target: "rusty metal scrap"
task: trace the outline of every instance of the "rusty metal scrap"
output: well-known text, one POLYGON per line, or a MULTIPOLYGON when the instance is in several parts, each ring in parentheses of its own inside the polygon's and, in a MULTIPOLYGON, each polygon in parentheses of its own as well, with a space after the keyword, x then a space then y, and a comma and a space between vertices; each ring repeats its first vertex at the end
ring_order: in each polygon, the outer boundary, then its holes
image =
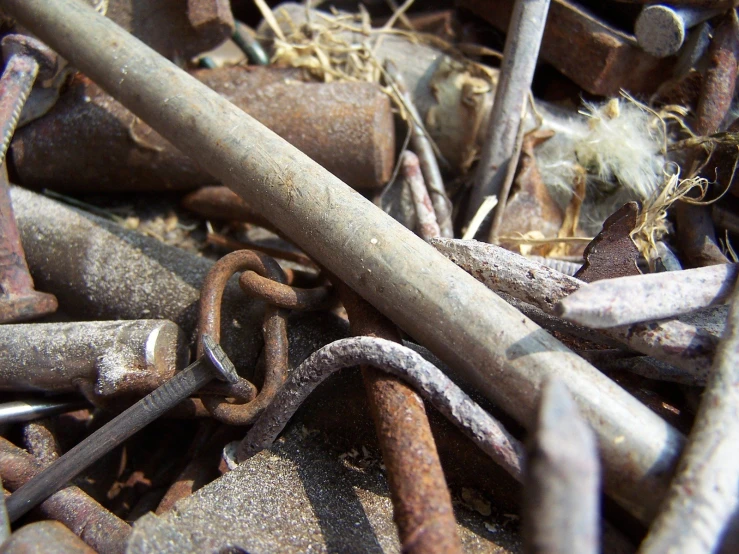
POLYGON ((53 295, 35 291, 33 280, 29 271, 11 203, 9 187, 5 165, 0 166, 0 323, 7 323, 31 319, 54 312, 58 306, 57 300, 53 295))
MULTIPOLYGON (((39 510, 48 518, 61 522, 95 550, 101 552, 124 553, 127 539, 131 532, 131 527, 106 509, 77 487, 69 486, 52 495, 40 505, 39 510)), ((15 446, 4 438, 0 437, 0 474, 4 486, 9 490, 14 491, 43 470, 43 465, 21 449, 15 446)))
POLYGON ((60 554, 96 554, 95 550, 86 544, 62 524, 54 521, 42 521, 23 526, 19 529, 5 542, 0 547, 0 554, 28 554, 32 552, 54 552, 60 554))
POLYGON ((139 43, 135 43, 127 33, 86 7, 68 0, 58 2, 5 0, 4 9, 36 33, 186 153, 197 157, 210 172, 250 201, 300 247, 353 288, 359 289, 373 305, 437 354, 484 393, 524 424, 531 423, 532 394, 549 374, 561 372, 582 411, 598 433, 606 470, 605 488, 638 517, 646 519, 654 512, 684 438, 592 367, 483 286, 309 158, 199 82, 139 43), (342 215, 341 220, 331 221, 326 211, 342 215), (397 271, 394 263, 403 263, 405 271, 397 271), (512 356, 503 354, 510 348, 519 354, 512 356), (129 77, 120 80, 122 68, 129 77))
POLYGON ((363 363, 387 371, 408 381, 442 413, 457 426, 487 454, 517 480, 522 480, 524 454, 522 445, 502 425, 483 410, 436 367, 431 364, 414 351, 385 339, 364 337, 355 337, 334 342, 311 355, 293 374, 262 417, 258 420, 238 446, 236 457, 238 461, 242 462, 272 444, 307 395, 330 374, 340 369, 363 363))
MULTIPOLYGON (((387 469, 388 481, 393 501, 393 511, 403 549, 409 552, 457 552, 461 550, 451 498, 423 402, 416 392, 408 384, 369 365, 360 366, 384 463, 387 469)), ((402 341, 398 329, 375 309, 343 283, 335 281, 340 297, 350 319, 350 330, 354 334, 381 338, 395 342, 402 341)))
MULTIPOLYGON (((36 188, 48 187, 57 190, 185 190, 214 184, 218 181, 194 159, 187 156, 84 76, 77 75, 50 114, 20 129, 12 146, 12 156, 21 184, 36 188)), ((364 83, 301 83, 299 71, 260 67, 234 67, 194 71, 194 76, 354 187, 363 189, 380 187, 390 179, 394 163, 394 127, 389 99, 376 84, 364 83)))

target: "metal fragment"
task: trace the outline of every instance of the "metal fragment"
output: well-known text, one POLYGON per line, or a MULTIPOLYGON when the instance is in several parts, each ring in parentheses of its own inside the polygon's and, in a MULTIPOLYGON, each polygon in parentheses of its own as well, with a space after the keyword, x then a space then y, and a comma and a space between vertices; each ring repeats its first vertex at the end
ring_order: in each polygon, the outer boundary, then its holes
POLYGON ((602 230, 587 246, 584 253, 585 265, 575 274, 576 278, 589 283, 597 280, 630 275, 642 275, 636 264, 640 254, 630 235, 635 226, 639 209, 637 202, 629 202, 620 208, 604 221, 602 230))
MULTIPOLYGON (((286 321, 286 311, 269 304, 265 311, 263 326, 265 367, 264 372, 264 382, 255 399, 245 404, 233 404, 220 397, 203 397, 203 403, 210 413, 222 422, 232 425, 249 425, 272 400, 277 391, 284 382, 287 376, 288 356, 286 321)), ((247 250, 239 250, 223 257, 212 267, 204 281, 200 301, 200 316, 198 326, 198 355, 202 356, 205 348, 201 337, 210 336, 217 342, 220 336, 221 310, 223 292, 229 280, 236 272, 250 270, 283 284, 286 280, 284 273, 275 260, 263 254, 247 250)))
POLYGON ((555 308, 557 315, 574 322, 593 328, 605 328, 673 317, 722 303, 729 297, 739 274, 739 267, 735 264, 723 264, 675 272, 656 273, 600 280, 583 286, 559 302, 555 308))
POLYGON ((529 442, 526 470, 524 512, 524 552, 531 554, 594 554, 599 552, 600 468, 595 435, 581 416, 565 385, 560 381, 554 380, 549 382, 542 388, 539 412, 533 434, 529 442))
POLYGON ((530 421, 534 392, 548 375, 561 373, 581 409, 598 434, 605 466, 605 489, 640 519, 648 519, 657 505, 684 439, 680 434, 596 370, 424 242, 294 148, 216 94, 152 52, 94 11, 72 0, 4 0, 4 10, 48 42, 184 151, 191 155, 260 210, 301 248, 356 290, 413 337, 431 350, 520 422, 530 421), (128 70, 128 78, 120 80, 120 68, 128 70))
POLYGON ((178 373, 168 381, 89 436, 15 491, 7 501, 8 514, 11 521, 15 521, 45 499, 55 492, 113 448, 174 407, 215 377, 233 383, 239 380, 234 367, 221 348, 206 334, 202 339, 204 355, 195 362, 178 373))
POLYGON ((647 52, 659 58, 675 55, 683 45, 687 30, 712 17, 721 13, 723 9, 713 9, 702 7, 693 7, 687 6, 677 7, 656 4, 645 7, 638 16, 635 25, 635 36, 640 46, 647 52))
POLYGON ((646 355, 654 357, 681 369, 687 379, 704 380, 709 372, 717 341, 711 333, 695 325, 672 319, 600 330, 601 336, 559 319, 550 318, 542 320, 540 316, 556 313, 557 303, 584 286, 583 282, 496 246, 478 242, 443 239, 434 239, 432 244, 458 265, 496 292, 510 295, 545 312, 541 314, 529 312, 525 306, 516 306, 546 327, 585 338, 599 344, 608 338, 612 344, 622 344, 646 355))
POLYGON ((35 291, 34 283, 29 271, 10 199, 10 194, 6 167, 4 163, 0 168, 0 323, 8 323, 22 321, 55 312, 57 308, 57 300, 53 295, 35 291))
POLYGON ((408 113, 408 124, 411 130, 411 143, 419 162, 424 181, 430 195, 433 208, 440 230, 442 237, 454 237, 452 217, 452 204, 447 194, 433 147, 427 136, 426 132, 421 126, 422 119, 408 90, 403 76, 391 61, 386 61, 385 70, 392 80, 392 84, 402 97, 403 104, 408 113))
POLYGON ((735 287, 725 332, 716 354, 712 372, 702 396, 699 410, 692 428, 689 439, 667 496, 660 511, 639 551, 644 554, 667 552, 681 553, 718 552, 724 540, 737 542, 733 521, 739 504, 739 429, 736 416, 739 406, 739 287, 735 287))
POLYGON ((34 399, 10 401, 0 404, 0 423, 12 423, 32 421, 38 419, 77 410, 88 406, 88 403, 77 399, 69 400, 71 399, 63 400, 35 398, 34 399))
MULTIPOLYGON (((77 487, 69 486, 53 494, 39 506, 39 510, 46 517, 60 522, 70 529, 87 544, 97 551, 115 554, 124 552, 131 527, 106 509, 77 487)), ((43 464, 21 449, 15 446, 4 438, 0 437, 0 473, 4 486, 13 492, 43 470, 43 464)))
POLYGON ((414 351, 385 339, 365 337, 355 337, 337 341, 318 350, 294 371, 273 402, 250 430, 238 446, 237 459, 240 463, 271 445, 305 398, 327 377, 340 369, 361 364, 370 365, 406 380, 480 448, 517 480, 522 481, 524 452, 521 443, 510 435, 502 425, 481 408, 439 370, 414 351))
MULTIPOLYGON (((655 58, 641 49, 633 36, 597 17, 581 3, 568 0, 552 0, 542 42, 540 57, 585 90, 592 94, 610 97, 618 96, 621 90, 626 90, 634 94, 648 95, 656 91, 660 84, 669 78, 675 65, 675 58, 655 58)), ((514 0, 462 0, 460 5, 471 10, 500 30, 505 31, 513 8, 514 0)))
POLYGON ((426 240, 441 236, 441 231, 438 223, 436 214, 420 169, 418 157, 413 153, 409 151, 404 151, 401 155, 400 163, 402 168, 403 178, 407 181, 411 194, 416 212, 417 226, 417 231, 419 235, 426 240))
MULTIPOLYGON (((13 160, 20 184, 34 188, 50 188, 56 191, 118 191, 186 190, 214 184, 218 182, 195 158, 190 158, 83 75, 76 75, 51 113, 19 130, 11 148, 13 160)), ((344 82, 326 83, 302 82, 299 71, 252 66, 193 71, 193 76, 292 144, 355 188, 370 189, 381 187, 390 179, 395 162, 395 133, 390 101, 377 84, 344 82)))

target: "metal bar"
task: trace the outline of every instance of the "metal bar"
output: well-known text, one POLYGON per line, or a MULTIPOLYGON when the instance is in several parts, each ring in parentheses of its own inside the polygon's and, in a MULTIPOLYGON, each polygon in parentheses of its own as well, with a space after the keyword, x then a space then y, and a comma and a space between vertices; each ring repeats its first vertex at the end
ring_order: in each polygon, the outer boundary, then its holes
MULTIPOLYGON (((394 506, 394 519, 398 528, 403 551, 417 554, 433 552, 462 552, 462 547, 457 532, 451 499, 422 399, 408 384, 371 366, 363 365, 361 371, 384 462, 387 468, 388 481, 394 506)), ((401 336, 396 327, 344 283, 338 282, 336 286, 350 321, 350 329, 353 334, 377 337, 401 343, 401 336)))
POLYGON ((499 203, 495 213, 503 213, 509 191, 500 189, 507 165, 518 163, 513 157, 520 125, 531 86, 550 4, 550 0, 516 0, 507 33, 500 76, 488 128, 487 136, 481 152, 468 211, 469 216, 474 215, 486 196, 497 194, 499 203))
POLYGON ((733 528, 739 502, 739 423, 736 416, 739 409, 739 309, 739 287, 735 287, 725 333, 715 358, 713 372, 703 393, 700 407, 691 431, 690 437, 663 508, 638 552, 645 554, 668 552, 677 554, 699 552, 737 551, 733 549, 720 550, 724 538, 736 541, 737 537, 726 531, 733 528))
POLYGON ((602 374, 423 241, 278 136, 79 1, 68 0, 4 0, 3 9, 53 47, 184 152, 191 156, 264 214, 294 242, 360 294, 386 316, 435 353, 502 408, 526 425, 531 423, 537 389, 549 375, 562 376, 581 410, 597 432, 606 471, 606 488, 619 502, 640 518, 648 520, 656 509, 683 443, 683 436, 602 374))

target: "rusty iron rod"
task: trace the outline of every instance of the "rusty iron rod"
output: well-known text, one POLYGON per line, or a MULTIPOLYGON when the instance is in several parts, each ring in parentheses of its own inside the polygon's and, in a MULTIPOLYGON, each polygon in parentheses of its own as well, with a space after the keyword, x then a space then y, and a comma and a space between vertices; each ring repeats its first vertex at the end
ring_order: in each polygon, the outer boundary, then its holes
MULTIPOLYGON (((426 553, 437 552, 461 552, 462 548, 457 532, 450 493, 442 470, 437 449, 422 400, 408 384, 371 366, 363 365, 361 371, 387 474, 393 502, 395 520, 404 552, 426 553)), ((337 281, 336 286, 348 315, 352 334, 377 337, 401 343, 400 333, 394 325, 345 284, 337 281)))
MULTIPOLYGON (((40 510, 47 518, 56 520, 64 524, 86 543, 97 551, 115 554, 124 552, 131 529, 129 525, 106 509, 76 486, 69 486, 52 495, 40 505, 40 510)), ((0 437, 0 474, 5 487, 13 492, 43 470, 45 465, 4 438, 0 437)))
POLYGON ((605 487, 608 492, 638 518, 649 521, 662 497, 684 441, 682 435, 598 371, 412 233, 289 144, 231 104, 82 3, 71 0, 3 0, 4 9, 159 132, 249 202, 315 260, 326 267, 402 328, 524 425, 531 425, 536 394, 544 379, 555 374, 563 377, 581 411, 597 432, 606 470, 605 487))

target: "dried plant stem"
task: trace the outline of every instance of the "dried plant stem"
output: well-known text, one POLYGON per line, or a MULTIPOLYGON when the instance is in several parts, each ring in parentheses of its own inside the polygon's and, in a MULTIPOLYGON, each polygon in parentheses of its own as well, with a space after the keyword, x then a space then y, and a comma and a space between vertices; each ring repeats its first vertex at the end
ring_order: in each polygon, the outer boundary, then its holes
POLYGON ((517 480, 521 481, 524 452, 521 443, 511 436, 500 423, 481 408, 435 366, 427 361, 413 350, 388 340, 368 337, 356 337, 336 341, 316 351, 296 369, 270 405, 249 431, 239 446, 237 455, 240 463, 271 445, 305 398, 324 380, 333 373, 341 369, 358 365, 370 365, 388 372, 408 382, 436 408, 456 425, 487 454, 517 480))
POLYGON ((666 500, 639 552, 645 554, 667 552, 676 553, 717 552, 739 506, 739 366, 739 287, 733 293, 732 304, 723 338, 717 352, 712 373, 702 398, 700 408, 666 500))
MULTIPOLYGON (((536 307, 549 314, 555 313, 557 303, 584 286, 584 282, 499 247, 475 241, 463 241, 451 239, 434 239, 431 243, 446 256, 494 291, 508 294, 536 307)), ((704 382, 709 372, 716 341, 712 335, 696 327, 677 320, 666 320, 658 322, 613 328, 599 331, 638 352, 648 355, 681 369, 688 379, 704 382)))
POLYGON ((419 159, 413 152, 406 151, 401 154, 401 161, 404 178, 408 184, 416 211, 418 234, 425 239, 437 238, 441 236, 440 228, 437 222, 437 218, 423 178, 419 164, 419 159))
POLYGON ((500 202, 497 211, 503 212, 504 200, 496 189, 501 185, 495 175, 508 163, 516 164, 513 158, 521 119, 530 90, 550 2, 546 0, 516 0, 508 28, 500 76, 489 124, 487 136, 481 152, 481 157, 476 173, 468 212, 470 216, 475 213, 486 196, 497 194, 500 202))
POLYGON ((446 192, 444 184, 433 147, 425 131, 420 125, 421 117, 406 86, 404 78, 392 62, 386 62, 385 71, 391 77, 393 84, 402 100, 403 106, 408 112, 408 124, 411 130, 411 144, 419 160, 422 173, 429 192, 442 237, 453 237, 452 218, 452 204, 446 192))
POLYGON ((599 504, 600 470, 595 435, 581 416, 564 383, 556 379, 546 383, 542 391, 536 427, 529 448, 526 471, 524 513, 524 552, 531 554, 594 554, 599 551, 599 504))
POLYGON ((602 280, 587 284, 559 302, 555 308, 558 315, 579 324, 598 329, 668 318, 688 313, 723 302, 730 296, 739 268, 736 264, 723 264, 674 272, 656 273, 602 280))

